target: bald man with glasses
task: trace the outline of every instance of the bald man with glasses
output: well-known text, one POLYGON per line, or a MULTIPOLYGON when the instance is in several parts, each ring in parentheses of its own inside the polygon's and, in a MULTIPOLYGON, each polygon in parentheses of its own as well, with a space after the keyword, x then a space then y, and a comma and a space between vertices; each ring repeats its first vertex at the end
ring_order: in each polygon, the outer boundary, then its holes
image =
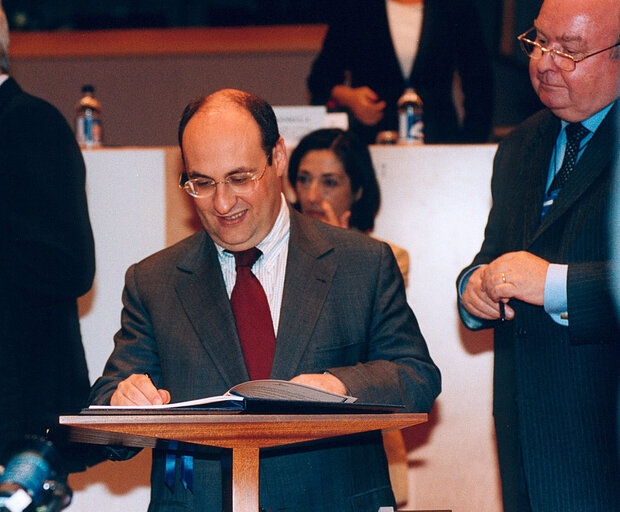
POLYGON ((620 354, 620 332, 611 301, 608 212, 611 190, 611 171, 618 146, 617 124, 620 86, 620 3, 616 0, 545 0, 532 28, 517 38, 530 59, 530 77, 535 91, 547 109, 526 120, 500 144, 495 158, 492 185, 493 203, 480 252, 457 279, 461 319, 469 329, 495 328, 494 414, 505 511, 609 512, 620 509, 620 485, 615 434, 616 400, 620 354))

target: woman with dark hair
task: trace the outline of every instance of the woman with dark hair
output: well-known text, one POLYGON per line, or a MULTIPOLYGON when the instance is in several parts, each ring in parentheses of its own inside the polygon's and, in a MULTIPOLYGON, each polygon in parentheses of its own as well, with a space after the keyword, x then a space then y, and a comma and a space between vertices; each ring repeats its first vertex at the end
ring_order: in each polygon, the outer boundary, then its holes
MULTIPOLYGON (((290 157, 288 171, 289 180, 297 196, 297 208, 303 213, 326 223, 340 227, 356 229, 365 233, 370 233, 374 227, 374 220, 380 206, 380 193, 371 158, 367 146, 361 142, 355 134, 338 129, 322 129, 310 133, 302 138, 290 157)), ((384 433, 384 443, 389 465, 390 477, 397 503, 402 506, 407 500, 407 474, 406 451, 400 430, 384 433)), ((406 285, 409 265, 408 251, 389 243, 394 254, 406 285)))
MULTIPOLYGON (((313 131, 303 137, 291 155, 288 168, 288 176, 297 198, 296 207, 303 213, 329 224, 347 229, 352 228, 368 234, 373 230, 375 218, 380 206, 380 193, 374 169, 368 148, 354 133, 335 128, 313 131)), ((392 249, 407 286, 409 258, 406 250, 387 242, 392 249)))
POLYGON ((288 170, 289 181, 294 188, 297 196, 299 208, 303 213, 328 223, 346 228, 354 228, 366 233, 372 231, 380 202, 380 193, 368 148, 353 133, 335 129, 322 129, 310 133, 303 138, 291 155, 288 170))
MULTIPOLYGON (((297 197, 296 207, 303 213, 329 224, 347 229, 352 228, 368 234, 373 230, 375 217, 380 205, 380 193, 374 169, 368 148, 354 133, 335 128, 312 131, 302 138, 290 157, 288 169, 288 177, 297 197)), ((408 276, 409 258, 407 251, 388 242, 395 256, 406 285, 408 276)))

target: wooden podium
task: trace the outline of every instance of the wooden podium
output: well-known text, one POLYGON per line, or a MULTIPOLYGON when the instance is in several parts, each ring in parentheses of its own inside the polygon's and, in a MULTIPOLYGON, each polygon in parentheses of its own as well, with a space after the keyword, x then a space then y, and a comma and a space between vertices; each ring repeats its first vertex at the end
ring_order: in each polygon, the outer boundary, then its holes
POLYGON ((427 414, 400 413, 394 414, 302 414, 280 415, 210 414, 188 413, 184 414, 87 414, 59 417, 60 424, 70 427, 70 439, 79 442, 154 448, 159 441, 174 441, 199 444, 232 449, 232 502, 234 512, 257 512, 259 508, 259 449, 263 448, 384 429, 399 429, 428 421, 427 414))

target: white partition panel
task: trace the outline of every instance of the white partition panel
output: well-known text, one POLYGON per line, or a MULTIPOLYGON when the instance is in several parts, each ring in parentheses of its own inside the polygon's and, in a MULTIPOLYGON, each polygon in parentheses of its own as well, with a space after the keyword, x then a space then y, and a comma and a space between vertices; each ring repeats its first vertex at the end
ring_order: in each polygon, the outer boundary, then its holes
POLYGON ((375 234, 408 250, 410 257, 408 299, 417 317, 433 358, 442 373, 443 389, 427 425, 406 430, 405 437, 409 451, 410 509, 450 509, 456 512, 495 512, 501 509, 491 410, 492 362, 492 336, 490 332, 472 333, 461 327, 456 306, 455 280, 461 269, 469 263, 480 248, 491 202, 490 181, 495 145, 471 146, 371 147, 382 195, 381 209, 376 221, 375 234))
MULTIPOLYGON (((105 363, 113 348, 113 336, 120 326, 121 298, 125 272, 129 265, 164 247, 166 232, 166 198, 165 151, 161 149, 129 149, 84 150, 84 156, 87 168, 87 189, 90 217, 95 239, 96 263, 96 277, 91 291, 80 299, 81 330, 92 383, 101 374, 105 363)), ((106 462, 96 466, 83 473, 72 475, 69 482, 74 492, 74 500, 69 510, 77 512, 140 511, 148 507, 149 491, 150 450, 145 450, 129 462, 106 462)))

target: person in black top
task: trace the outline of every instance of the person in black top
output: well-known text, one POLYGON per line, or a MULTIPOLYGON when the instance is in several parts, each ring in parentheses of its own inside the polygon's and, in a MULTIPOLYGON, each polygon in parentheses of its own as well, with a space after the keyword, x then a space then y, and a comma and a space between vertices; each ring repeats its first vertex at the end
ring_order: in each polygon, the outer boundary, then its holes
POLYGON ((446 143, 485 142, 490 134, 493 96, 493 81, 489 53, 484 41, 476 10, 471 0, 446 1, 422 0, 367 0, 362 3, 351 0, 342 0, 335 3, 333 15, 322 49, 314 63, 307 81, 312 104, 344 108, 349 112, 350 128, 366 143, 374 143, 377 132, 385 130, 398 130, 397 102, 406 87, 413 87, 421 97, 424 105, 425 143, 446 143), (464 98, 464 119, 460 125, 453 100, 453 82, 455 70, 460 77, 464 98), (420 10, 422 19, 416 23, 414 9, 420 10), (405 19, 411 20, 413 27, 401 26, 405 19))

